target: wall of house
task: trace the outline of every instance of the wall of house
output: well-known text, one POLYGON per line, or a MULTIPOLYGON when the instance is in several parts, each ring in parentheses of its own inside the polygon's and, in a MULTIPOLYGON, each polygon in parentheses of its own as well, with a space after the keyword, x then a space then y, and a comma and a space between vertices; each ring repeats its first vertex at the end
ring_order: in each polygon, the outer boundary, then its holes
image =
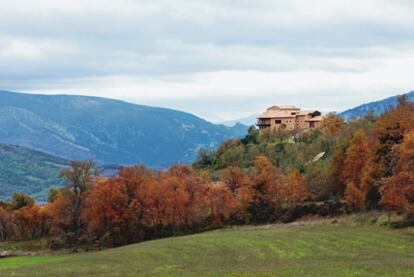
POLYGON ((282 127, 286 130, 295 130, 296 128, 296 123, 295 118, 282 118, 274 119, 275 118, 271 119, 271 127, 277 129, 282 128, 282 127), (280 121, 280 123, 276 123, 279 121, 280 121))

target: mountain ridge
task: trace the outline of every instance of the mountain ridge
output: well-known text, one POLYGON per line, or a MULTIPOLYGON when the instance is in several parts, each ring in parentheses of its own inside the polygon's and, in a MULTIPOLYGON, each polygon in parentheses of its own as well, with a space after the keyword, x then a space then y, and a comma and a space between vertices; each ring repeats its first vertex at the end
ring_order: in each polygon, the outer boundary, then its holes
POLYGON ((213 148, 225 139, 237 136, 242 136, 248 128, 243 126, 228 127, 214 124, 189 113, 166 108, 155 107, 140 105, 118 100, 93 96, 82 96, 65 94, 51 95, 18 93, 7 91, 0 91, 0 142, 19 145, 23 146, 68 159, 79 159, 92 158, 102 163, 117 164, 127 164, 144 163, 153 167, 166 167, 175 163, 190 163, 194 158, 199 148, 213 148))
MULTIPOLYGON (((379 115, 383 113, 389 109, 395 107, 398 103, 398 98, 400 95, 396 95, 390 97, 379 100, 366 103, 339 113, 344 119, 349 120, 361 117, 367 114, 372 111, 375 115, 379 115)), ((406 96, 408 101, 414 102, 414 91, 403 94, 401 94, 406 96)))

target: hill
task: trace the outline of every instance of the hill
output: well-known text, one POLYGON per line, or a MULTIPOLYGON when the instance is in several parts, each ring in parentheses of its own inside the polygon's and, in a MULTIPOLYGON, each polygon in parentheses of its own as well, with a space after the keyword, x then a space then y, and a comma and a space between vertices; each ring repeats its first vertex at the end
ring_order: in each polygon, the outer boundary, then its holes
POLYGON ((277 275, 292 276, 408 276, 414 275, 414 238, 406 233, 367 223, 372 221, 372 218, 360 217, 358 221, 342 219, 296 223, 287 225, 269 225, 265 226, 236 228, 187 236, 156 240, 103 251, 49 256, 36 256, 9 258, 0 260, 0 272, 6 276, 145 276, 151 275, 174 276, 273 276, 277 275))
MULTIPOLYGON (((70 161, 65 159, 27 148, 14 145, 4 144, 0 143, 0 199, 9 199, 14 192, 22 192, 30 195, 35 198, 38 202, 42 203, 47 201, 48 191, 50 187, 59 187, 63 186, 63 182, 59 175, 60 170, 65 167, 69 166, 70 161)), ((96 170, 103 176, 112 176, 118 172, 120 166, 107 164, 108 165, 96 164, 96 170)))
MULTIPOLYGON (((397 105, 399 96, 394 96, 385 99, 373 102, 367 103, 351 109, 345 111, 339 114, 345 119, 348 120, 361 117, 367 114, 371 111, 375 112, 374 113, 374 114, 379 115, 383 113, 387 110, 397 105)), ((414 102, 414 91, 405 94, 407 98, 408 101, 414 102)))
POLYGON ((0 144, 0 199, 7 199, 15 192, 23 192, 34 196, 37 200, 42 202, 46 201, 47 193, 48 189, 52 186, 61 186, 63 181, 59 179, 58 174, 61 169, 69 164, 67 160, 50 155, 37 151, 17 146, 11 145, 0 144))
POLYGON ((23 146, 68 159, 78 159, 93 158, 104 164, 127 164, 144 163, 153 167, 165 167, 175 163, 187 163, 192 161, 200 147, 209 148, 214 147, 227 138, 243 135, 246 131, 246 126, 238 125, 232 128, 221 125, 216 125, 191 114, 174 110, 133 104, 120 101, 96 97, 64 95, 42 95, 28 94, 0 91, 0 142, 19 145, 23 146))

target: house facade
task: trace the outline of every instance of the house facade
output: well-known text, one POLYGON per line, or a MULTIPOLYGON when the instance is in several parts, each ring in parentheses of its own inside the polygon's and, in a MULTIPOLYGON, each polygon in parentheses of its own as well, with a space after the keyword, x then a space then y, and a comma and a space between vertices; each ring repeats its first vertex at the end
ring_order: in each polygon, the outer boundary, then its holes
POLYGON ((301 130, 318 127, 321 123, 323 121, 323 117, 319 111, 315 110, 301 110, 300 108, 293 106, 273 106, 269 108, 261 115, 258 118, 257 126, 261 129, 269 128, 278 129, 282 129, 292 131, 297 130, 301 130))

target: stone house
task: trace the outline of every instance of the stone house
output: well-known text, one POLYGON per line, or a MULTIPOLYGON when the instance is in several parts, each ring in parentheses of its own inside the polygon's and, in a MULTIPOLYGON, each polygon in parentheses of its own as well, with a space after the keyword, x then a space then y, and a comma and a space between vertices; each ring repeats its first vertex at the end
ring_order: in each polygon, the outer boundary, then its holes
POLYGON ((323 117, 319 111, 315 110, 301 110, 300 108, 293 106, 273 106, 269 108, 261 115, 258 118, 257 126, 261 129, 269 128, 289 130, 290 131, 301 130, 318 127, 321 123, 323 121, 323 117))

